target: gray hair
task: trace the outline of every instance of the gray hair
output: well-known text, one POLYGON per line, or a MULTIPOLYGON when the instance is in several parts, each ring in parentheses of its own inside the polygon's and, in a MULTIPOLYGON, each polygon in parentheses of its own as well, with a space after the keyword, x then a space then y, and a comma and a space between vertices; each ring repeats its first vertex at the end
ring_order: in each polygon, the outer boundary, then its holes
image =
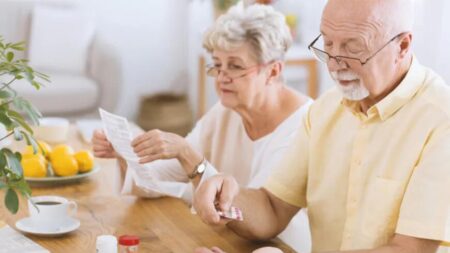
POLYGON ((215 49, 230 51, 239 47, 246 43, 250 45, 253 50, 252 54, 259 63, 266 63, 275 60, 283 60, 286 53, 292 43, 292 38, 284 16, 283 14, 275 10, 270 6, 258 4, 254 4, 244 8, 241 6, 234 6, 225 14, 219 17, 215 23, 205 34, 203 40, 203 47, 210 53, 215 49))

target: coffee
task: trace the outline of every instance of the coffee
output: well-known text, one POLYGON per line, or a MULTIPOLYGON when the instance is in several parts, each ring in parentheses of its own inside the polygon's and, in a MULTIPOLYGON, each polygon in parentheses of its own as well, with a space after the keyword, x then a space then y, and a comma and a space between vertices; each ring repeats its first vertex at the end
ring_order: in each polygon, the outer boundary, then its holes
POLYGON ((29 199, 28 208, 30 216, 33 226, 41 227, 47 227, 51 224, 63 224, 68 218, 73 217, 77 210, 77 204, 73 201, 71 201, 59 196, 35 196, 29 199))
POLYGON ((39 202, 34 203, 37 205, 57 205, 61 204, 61 202, 51 201, 41 201, 39 202))

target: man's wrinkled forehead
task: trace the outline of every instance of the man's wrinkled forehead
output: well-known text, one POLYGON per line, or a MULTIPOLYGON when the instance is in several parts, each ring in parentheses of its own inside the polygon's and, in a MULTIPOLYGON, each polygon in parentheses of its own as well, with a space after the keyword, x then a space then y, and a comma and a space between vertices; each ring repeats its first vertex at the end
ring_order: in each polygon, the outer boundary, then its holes
POLYGON ((386 31, 393 31, 400 32, 412 30, 412 26, 414 17, 414 0, 329 0, 323 12, 322 21, 322 25, 346 25, 351 27, 353 26, 378 30, 379 32, 386 31))
MULTIPOLYGON (((361 25, 374 23, 378 24, 382 23, 385 15, 385 11, 380 11, 383 0, 329 0, 324 10, 322 18, 322 22, 326 21, 332 23, 346 23, 350 24, 361 25)), ((395 1, 397 0, 390 0, 395 1)))

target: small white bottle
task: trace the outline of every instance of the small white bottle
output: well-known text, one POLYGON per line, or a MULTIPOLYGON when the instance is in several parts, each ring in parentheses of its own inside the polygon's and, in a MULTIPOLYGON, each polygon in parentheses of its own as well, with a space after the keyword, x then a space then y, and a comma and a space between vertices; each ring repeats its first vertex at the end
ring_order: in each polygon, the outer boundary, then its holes
POLYGON ((111 235, 100 235, 102 236, 98 236, 96 242, 96 253, 117 253, 117 240, 115 236, 111 235))

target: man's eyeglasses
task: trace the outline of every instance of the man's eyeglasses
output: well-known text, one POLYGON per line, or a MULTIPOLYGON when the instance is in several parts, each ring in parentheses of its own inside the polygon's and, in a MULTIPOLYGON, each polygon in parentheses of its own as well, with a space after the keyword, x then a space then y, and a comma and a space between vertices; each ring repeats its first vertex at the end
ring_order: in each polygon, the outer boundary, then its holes
POLYGON ((394 37, 386 43, 379 49, 370 56, 363 61, 361 59, 352 57, 342 56, 333 56, 326 52, 322 50, 315 47, 314 45, 319 39, 322 35, 321 33, 317 38, 312 41, 308 47, 308 48, 318 60, 322 62, 327 64, 331 59, 333 59, 339 64, 342 62, 348 63, 352 62, 353 63, 358 63, 362 66, 366 64, 368 62, 373 58, 383 49, 390 43, 405 33, 400 33, 394 37))

